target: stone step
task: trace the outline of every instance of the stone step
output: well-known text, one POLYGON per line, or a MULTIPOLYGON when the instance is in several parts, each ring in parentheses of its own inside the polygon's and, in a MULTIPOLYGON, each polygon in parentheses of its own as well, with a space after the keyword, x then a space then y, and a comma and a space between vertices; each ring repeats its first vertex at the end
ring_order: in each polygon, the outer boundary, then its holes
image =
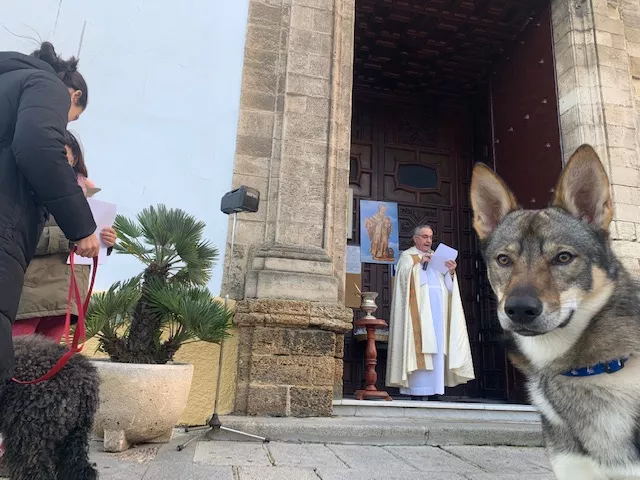
POLYGON ((333 412, 335 416, 348 417, 416 418, 420 418, 443 421, 504 422, 540 422, 539 412, 532 406, 526 405, 456 402, 395 400, 390 402, 384 401, 361 401, 350 399, 343 399, 333 401, 333 412))
MULTIPOLYGON (((428 445, 443 446, 452 445, 543 446, 540 422, 472 421, 437 420, 432 418, 385 417, 366 417, 358 416, 344 417, 314 418, 223 416, 221 420, 224 427, 266 437, 271 441, 278 441, 298 443, 321 443, 375 445, 428 445)), ((251 439, 219 429, 208 436, 209 440, 221 440, 247 441, 251 439)))

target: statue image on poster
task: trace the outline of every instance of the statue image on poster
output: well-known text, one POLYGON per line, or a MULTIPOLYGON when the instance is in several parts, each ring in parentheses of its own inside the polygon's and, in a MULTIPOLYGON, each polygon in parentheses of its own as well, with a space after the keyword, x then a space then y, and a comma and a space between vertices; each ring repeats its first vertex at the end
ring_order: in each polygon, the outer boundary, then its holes
POLYGON ((361 257, 362 263, 370 263, 393 264, 397 262, 399 253, 399 241, 398 208, 397 203, 365 200, 360 200, 360 223, 361 257))

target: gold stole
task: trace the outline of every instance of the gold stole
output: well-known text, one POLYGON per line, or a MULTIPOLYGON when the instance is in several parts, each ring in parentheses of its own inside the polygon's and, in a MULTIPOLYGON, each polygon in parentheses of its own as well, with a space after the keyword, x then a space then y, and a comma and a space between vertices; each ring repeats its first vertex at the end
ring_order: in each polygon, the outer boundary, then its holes
MULTIPOLYGON (((415 276, 412 268, 410 279, 409 303, 413 332, 414 342, 417 360, 417 368, 424 371, 426 368, 422 345, 422 334, 420 316, 415 281, 415 276)), ((411 255, 414 263, 414 267, 419 263, 421 259, 419 255, 411 255)))

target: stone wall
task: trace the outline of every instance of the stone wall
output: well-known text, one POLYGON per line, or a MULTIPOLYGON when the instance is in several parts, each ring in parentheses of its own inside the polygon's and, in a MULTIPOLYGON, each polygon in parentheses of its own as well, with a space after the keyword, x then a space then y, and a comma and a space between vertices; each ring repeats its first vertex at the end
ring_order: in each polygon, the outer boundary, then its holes
POLYGON ((332 304, 275 300, 255 300, 239 302, 236 322, 240 328, 238 372, 235 412, 241 414, 279 416, 330 416, 332 412, 332 400, 336 397, 341 398, 342 384, 344 333, 351 328, 351 311, 332 304))
POLYGON ((260 212, 239 215, 233 260, 227 256, 226 263, 232 272, 223 283, 223 292, 234 298, 280 298, 337 301, 343 298, 345 266, 353 49, 354 0, 250 0, 233 183, 234 187, 245 184, 261 190, 260 212), (309 265, 295 260, 311 257, 309 265), (305 273, 317 276, 307 279, 299 277, 305 273))
POLYGON ((640 3, 636 0, 596 0, 586 1, 552 0, 552 9, 561 130, 565 162, 580 144, 589 143, 595 147, 603 162, 611 180, 615 212, 611 232, 615 251, 630 270, 640 275, 640 179, 640 162, 638 119, 640 112, 640 92, 637 78, 640 74, 640 3))
POLYGON ((249 13, 233 183, 234 187, 244 184, 261 190, 260 212, 239 215, 233 255, 227 254, 225 261, 230 273, 223 283, 223 292, 240 301, 236 320, 239 335, 236 412, 253 415, 331 415, 333 396, 341 394, 343 335, 350 327, 352 312, 343 306, 344 292, 350 137, 354 18, 354 0, 251 0, 249 13))
MULTIPOLYGON (((636 242, 640 241, 640 173, 640 153, 638 149, 640 142, 640 88, 640 2, 636 1, 622 0, 618 2, 609 2, 609 11, 613 17, 621 20, 624 26, 624 35, 629 62, 629 69, 631 76, 631 88, 635 126, 636 154, 629 153, 629 166, 632 170, 629 174, 630 178, 635 178, 634 184, 624 189, 618 188, 617 195, 617 201, 625 204, 625 208, 632 219, 624 225, 618 224, 618 235, 621 239, 636 242)), ((640 258, 640 245, 636 243, 632 246, 628 246, 628 255, 633 255, 634 258, 640 258)), ((628 135, 634 135, 629 130, 628 135)), ((631 112, 625 111, 626 116, 631 112)))

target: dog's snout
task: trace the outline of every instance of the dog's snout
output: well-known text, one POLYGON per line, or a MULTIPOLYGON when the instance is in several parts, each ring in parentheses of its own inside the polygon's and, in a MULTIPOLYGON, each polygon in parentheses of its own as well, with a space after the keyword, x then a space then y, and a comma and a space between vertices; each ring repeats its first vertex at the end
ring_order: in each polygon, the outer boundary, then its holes
POLYGON ((537 296, 526 293, 520 294, 513 294, 506 300, 504 309, 508 317, 513 321, 519 323, 528 323, 533 321, 540 316, 543 310, 543 306, 542 303, 537 296))

